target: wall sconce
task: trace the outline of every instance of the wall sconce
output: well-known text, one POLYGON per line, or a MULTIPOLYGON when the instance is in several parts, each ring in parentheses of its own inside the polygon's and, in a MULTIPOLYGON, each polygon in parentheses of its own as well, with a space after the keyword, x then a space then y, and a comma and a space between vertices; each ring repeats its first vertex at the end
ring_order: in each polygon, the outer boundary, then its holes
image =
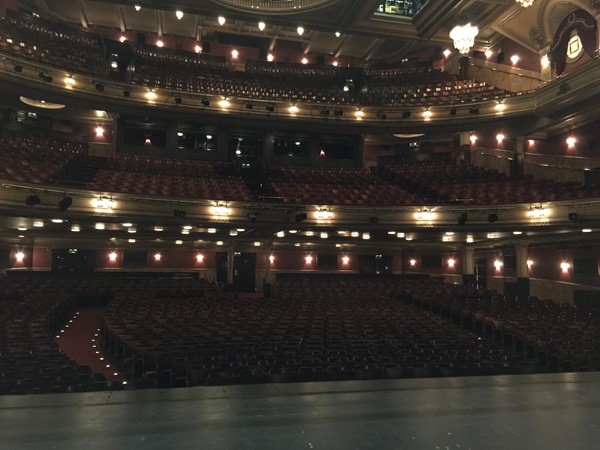
POLYGON ((470 135, 469 139, 471 143, 471 145, 475 145, 478 139, 478 136, 473 134, 474 135, 470 135))
POLYGON ((565 261, 563 261, 562 263, 561 261, 560 267, 563 273, 568 273, 570 268, 571 268, 571 264, 565 261))
POLYGON ((566 141, 568 148, 574 148, 577 141, 575 137, 573 136, 569 136, 566 140, 566 141))
POLYGON ((204 255, 202 254, 197 254, 196 257, 196 262, 198 263, 202 263, 204 260, 204 255))
POLYGON ((109 261, 112 262, 116 262, 117 260, 117 256, 118 256, 116 252, 114 251, 108 255, 109 257, 109 261))
POLYGON ((495 260, 494 262, 494 266, 497 272, 501 270, 503 266, 503 262, 499 260, 495 260))
POLYGON ((156 262, 160 262, 162 257, 161 253, 157 253, 154 255, 154 259, 156 262))
POLYGON ((410 259, 409 263, 411 267, 415 267, 417 262, 416 259, 412 258, 414 259, 410 259))
POLYGON ((18 251, 15 255, 15 258, 16 262, 21 263, 24 261, 25 255, 22 251, 18 251))
POLYGON ((501 133, 500 133, 496 135, 496 139, 498 143, 499 144, 500 144, 504 141, 505 137, 505 135, 501 133))
POLYGON ((311 265, 313 261, 313 257, 311 255, 307 255, 306 257, 305 255, 305 264, 307 265, 311 265))
POLYGON ((348 265, 350 260, 351 259, 347 256, 343 256, 342 259, 342 264, 344 265, 348 265))
POLYGON ((530 259, 528 259, 527 262, 527 266, 529 270, 531 270, 534 264, 534 261, 530 259))
POLYGON ((453 268, 455 267, 456 263, 456 262, 454 258, 450 258, 449 260, 448 258, 447 264, 448 262, 448 267, 453 268))
POLYGON ((271 265, 274 264, 275 258, 276 257, 272 254, 270 255, 269 256, 269 260, 271 265))

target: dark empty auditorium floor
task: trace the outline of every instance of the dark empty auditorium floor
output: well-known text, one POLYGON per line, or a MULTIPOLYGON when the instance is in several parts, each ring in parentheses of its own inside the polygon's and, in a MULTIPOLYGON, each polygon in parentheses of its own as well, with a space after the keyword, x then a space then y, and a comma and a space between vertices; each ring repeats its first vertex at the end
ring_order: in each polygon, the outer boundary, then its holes
POLYGON ((252 449, 267 450, 324 449, 432 449, 436 450, 501 449, 597 449, 600 441, 600 373, 580 373, 489 377, 315 383, 191 388, 179 389, 0 397, 0 446, 1 450, 54 449, 252 449))

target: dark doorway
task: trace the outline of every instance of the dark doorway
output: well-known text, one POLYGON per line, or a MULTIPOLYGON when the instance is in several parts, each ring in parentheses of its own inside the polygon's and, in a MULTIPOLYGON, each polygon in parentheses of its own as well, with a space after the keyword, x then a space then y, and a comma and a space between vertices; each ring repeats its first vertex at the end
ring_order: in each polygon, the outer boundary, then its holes
MULTIPOLYGON (((236 252, 234 255, 234 266, 233 289, 239 292, 255 292, 256 284, 256 253, 242 253, 236 252)), ((217 262, 217 282, 223 284, 227 284, 227 252, 220 252, 216 254, 217 262)))
POLYGON ((95 259, 95 251, 91 250, 71 249, 56 249, 52 251, 52 271, 55 272, 80 273, 86 273, 93 272, 95 259))
POLYGON ((227 252, 217 252, 216 255, 216 274, 217 282, 223 285, 227 284, 227 252))
POLYGON ((476 285, 478 289, 486 289, 487 285, 487 261, 484 259, 479 259, 475 261, 475 269, 476 285))
POLYGON ((385 255, 360 255, 360 274, 376 275, 392 274, 391 266, 392 257, 385 255))

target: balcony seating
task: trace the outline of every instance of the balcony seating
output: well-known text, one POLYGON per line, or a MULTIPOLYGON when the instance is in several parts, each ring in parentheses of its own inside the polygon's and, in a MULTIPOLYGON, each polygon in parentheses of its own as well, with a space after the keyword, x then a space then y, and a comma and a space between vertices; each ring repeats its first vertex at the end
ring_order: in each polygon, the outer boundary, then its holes
POLYGON ((23 182, 40 184, 47 183, 76 155, 84 153, 87 149, 87 144, 79 143, 44 137, 43 132, 28 132, 27 134, 10 130, 0 129, 0 178, 23 182))
POLYGON ((93 33, 80 31, 65 25, 48 22, 42 19, 12 12, 0 20, 0 50, 13 56, 47 64, 54 67, 71 70, 75 73, 101 75, 105 72, 106 68, 102 43, 99 36, 93 33))
POLYGON ((462 162, 448 162, 433 161, 426 162, 395 164, 384 167, 383 172, 386 177, 415 192, 427 192, 432 193, 436 196, 438 201, 468 204, 485 204, 528 203, 567 200, 600 196, 600 190, 582 186, 577 183, 557 183, 550 180, 543 180, 526 177, 518 179, 511 179, 506 176, 495 171, 486 169, 462 162))
POLYGON ((120 192, 143 195, 180 197, 204 199, 250 201, 253 197, 244 182, 234 174, 227 163, 199 161, 188 161, 138 156, 116 155, 109 160, 104 168, 99 171, 90 185, 90 189, 113 192, 120 192))
POLYGON ((424 203, 417 196, 398 186, 387 182, 381 178, 364 169, 302 168, 273 167, 270 171, 271 186, 275 194, 283 199, 287 203, 315 203, 336 205, 336 204, 373 206, 382 205, 406 205, 424 203))

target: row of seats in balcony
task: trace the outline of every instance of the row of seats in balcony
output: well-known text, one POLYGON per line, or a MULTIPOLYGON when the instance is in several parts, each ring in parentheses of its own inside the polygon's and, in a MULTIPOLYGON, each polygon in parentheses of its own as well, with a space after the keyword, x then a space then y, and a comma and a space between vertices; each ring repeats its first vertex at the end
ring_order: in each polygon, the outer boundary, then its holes
POLYGON ((45 183, 59 172, 71 159, 87 150, 87 144, 79 143, 46 137, 43 132, 35 132, 31 131, 27 133, 4 129, 0 129, 0 178, 31 183, 45 183))
POLYGON ((54 24, 37 17, 33 17, 11 11, 6 17, 0 19, 0 50, 16 57, 28 59, 62 69, 67 68, 77 73, 102 75, 105 71, 105 66, 102 43, 99 36, 93 33, 82 32, 61 24, 54 24))
POLYGON ((142 195, 152 195, 221 200, 251 201, 252 196, 247 186, 239 177, 235 176, 227 163, 218 162, 173 160, 165 158, 155 158, 140 156, 117 155, 110 159, 106 166, 97 173, 90 185, 90 189, 114 192, 123 192, 142 195))
POLYGON ((291 203, 311 203, 355 205, 407 205, 422 202, 417 200, 417 196, 397 185, 391 184, 367 170, 350 168, 309 168, 279 167, 275 166, 269 170, 270 184, 275 195, 283 198, 284 202, 291 203))
POLYGON ((434 311, 477 332, 481 335, 503 342, 516 350, 536 357, 553 371, 600 370, 600 315, 598 311, 583 311, 569 304, 542 300, 532 297, 513 297, 461 287, 449 285, 438 285, 405 291, 410 297, 412 302, 416 302, 425 309, 434 311))
POLYGON ((168 302, 153 297, 151 292, 117 296, 105 312, 102 330, 102 346, 136 381, 165 387, 187 385, 326 380, 518 372, 527 359, 496 342, 484 340, 456 325, 447 323, 444 319, 394 300, 384 293, 400 286, 393 282, 385 289, 380 285, 384 280, 363 281, 360 277, 348 277, 343 286, 304 286, 304 296, 276 282, 274 299, 267 302, 263 300, 244 300, 218 295, 199 298, 171 298, 168 302))
POLYGON ((553 201, 594 197, 600 195, 600 190, 583 186, 577 183, 557 183, 550 180, 528 178, 512 179, 496 171, 477 167, 465 162, 437 162, 415 162, 399 164, 394 164, 384 167, 383 172, 384 176, 415 192, 433 192, 438 200, 478 204, 519 203, 553 201))

